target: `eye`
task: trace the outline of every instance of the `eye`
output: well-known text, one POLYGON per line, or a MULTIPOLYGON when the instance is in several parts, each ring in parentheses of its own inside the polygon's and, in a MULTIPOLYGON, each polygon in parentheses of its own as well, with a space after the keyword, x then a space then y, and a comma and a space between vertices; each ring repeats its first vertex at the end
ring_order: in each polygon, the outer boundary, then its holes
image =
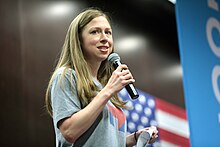
POLYGON ((94 30, 89 33, 91 34, 97 34, 98 32, 98 30, 94 30))
POLYGON ((112 35, 112 33, 113 32, 109 31, 104 32, 109 35, 112 35))

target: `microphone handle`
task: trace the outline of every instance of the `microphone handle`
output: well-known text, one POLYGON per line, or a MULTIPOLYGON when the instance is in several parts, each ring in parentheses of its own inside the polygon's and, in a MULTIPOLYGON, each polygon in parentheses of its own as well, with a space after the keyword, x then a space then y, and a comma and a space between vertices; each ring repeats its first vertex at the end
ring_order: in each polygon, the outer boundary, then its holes
POLYGON ((139 97, 139 95, 133 84, 129 84, 125 86, 126 89, 132 99, 135 99, 139 97))
MULTIPOLYGON (((129 84, 125 86, 125 87, 127 91, 132 99, 135 99, 139 97, 139 95, 136 89, 132 83, 129 84)), ((113 64, 113 65, 115 69, 120 65, 121 65, 121 62, 118 60, 116 60, 113 64)))

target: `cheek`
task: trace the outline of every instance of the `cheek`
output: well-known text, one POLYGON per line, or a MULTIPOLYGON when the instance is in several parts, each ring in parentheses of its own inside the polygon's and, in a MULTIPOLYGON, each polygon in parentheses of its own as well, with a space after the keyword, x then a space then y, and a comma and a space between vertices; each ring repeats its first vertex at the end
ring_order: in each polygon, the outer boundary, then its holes
POLYGON ((113 40, 109 40, 109 43, 111 47, 111 52, 113 50, 114 44, 113 40))
POLYGON ((82 46, 85 52, 85 50, 90 50, 92 46, 95 46, 96 44, 97 43, 93 40, 84 40, 82 44, 82 46))
POLYGON ((99 42, 99 38, 97 37, 90 37, 92 38, 88 38, 86 42, 87 42, 87 45, 95 45, 99 42))
POLYGON ((113 39, 110 39, 109 42, 113 47, 114 42, 113 44, 113 39))

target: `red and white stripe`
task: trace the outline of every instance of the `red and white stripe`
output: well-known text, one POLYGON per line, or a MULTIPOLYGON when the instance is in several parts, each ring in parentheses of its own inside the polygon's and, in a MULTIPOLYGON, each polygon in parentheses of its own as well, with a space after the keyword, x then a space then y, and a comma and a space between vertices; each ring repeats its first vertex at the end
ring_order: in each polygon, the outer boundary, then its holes
POLYGON ((158 122, 158 126, 160 141, 161 147, 190 147, 189 134, 189 128, 185 110, 179 107, 167 102, 162 100, 158 98, 156 98, 156 108, 157 108, 155 113, 157 122, 158 122))

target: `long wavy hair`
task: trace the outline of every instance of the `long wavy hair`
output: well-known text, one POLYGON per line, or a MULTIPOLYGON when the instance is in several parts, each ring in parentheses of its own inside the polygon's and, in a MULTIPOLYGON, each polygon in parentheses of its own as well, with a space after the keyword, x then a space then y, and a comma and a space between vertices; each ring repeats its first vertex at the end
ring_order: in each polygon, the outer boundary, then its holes
MULTIPOLYGON (((65 69, 61 77, 63 77, 69 68, 74 69, 76 73, 77 79, 77 94, 81 102, 86 105, 96 96, 99 90, 92 78, 87 61, 85 59, 82 51, 81 42, 81 36, 83 28, 93 19, 100 16, 104 16, 108 21, 111 26, 110 17, 104 12, 97 8, 89 8, 80 13, 71 23, 68 29, 59 59, 55 69, 51 77, 46 91, 45 102, 48 113, 52 116, 51 95, 50 97, 51 87, 52 83, 56 75, 57 70, 62 67, 65 69)), ((102 62, 98 72, 98 79, 103 86, 106 85, 113 71, 112 66, 106 60, 102 62)), ((117 107, 122 108, 126 108, 126 102, 122 101, 117 94, 111 98, 111 102, 117 107)), ((72 74, 70 74, 70 79, 73 79, 72 74)), ((59 79, 62 81, 63 78, 59 79)), ((73 83, 70 84, 73 86, 73 83)))

